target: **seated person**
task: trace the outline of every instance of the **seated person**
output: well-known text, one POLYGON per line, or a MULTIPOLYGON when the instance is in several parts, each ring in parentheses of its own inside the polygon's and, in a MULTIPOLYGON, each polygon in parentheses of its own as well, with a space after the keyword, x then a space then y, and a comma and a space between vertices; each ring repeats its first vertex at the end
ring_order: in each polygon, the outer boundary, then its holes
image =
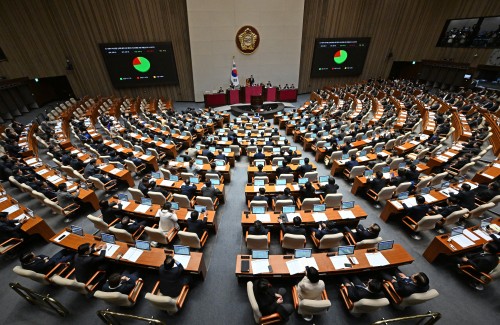
POLYGON ((267 196, 265 195, 266 191, 264 187, 260 187, 259 189, 259 193, 253 197, 252 201, 264 201, 268 203, 269 203, 269 200, 267 196))
POLYGON ((387 180, 383 178, 383 174, 381 171, 377 171, 376 173, 376 177, 372 179, 368 179, 367 181, 369 189, 370 189, 376 193, 379 193, 387 184, 387 180))
POLYGON ((276 170, 277 177, 278 177, 282 174, 293 174, 293 170, 288 166, 288 163, 285 159, 282 163, 282 166, 279 166, 276 170))
POLYGON ((211 181, 206 181, 205 184, 205 186, 201 188, 201 195, 206 197, 210 197, 212 200, 213 202, 217 197, 217 195, 221 194, 221 191, 213 186, 212 185, 211 181))
POLYGON ((121 221, 116 223, 114 227, 118 229, 123 229, 127 231, 129 233, 133 235, 136 231, 145 227, 146 221, 136 222, 138 221, 133 220, 132 221, 128 215, 122 217, 121 221))
POLYGON ((415 165, 411 165, 409 168, 409 170, 406 170, 404 174, 407 181, 410 182, 415 185, 416 184, 419 182, 419 178, 420 174, 417 169, 417 166, 415 165))
POLYGON ((262 149, 260 146, 258 149, 258 152, 254 154, 253 158, 255 159, 253 160, 263 159, 267 158, 266 157, 264 153, 262 153, 262 149))
POLYGON ((356 158, 356 155, 351 155, 350 160, 345 163, 345 168, 350 172, 354 166, 359 166, 359 163, 356 158))
POLYGON ((9 220, 8 215, 10 214, 7 212, 0 212, 0 238, 1 242, 2 242, 11 238, 23 238, 27 236, 21 229, 22 225, 30 219, 28 218, 24 218, 18 221, 14 220, 9 220))
POLYGON ((318 229, 312 228, 311 231, 315 233, 315 238, 320 239, 325 235, 332 234, 336 234, 340 232, 336 227, 336 225, 335 221, 331 220, 330 220, 326 222, 327 223, 323 222, 319 223, 318 229))
POLYGON ((161 209, 159 209, 156 215, 156 217, 160 219, 159 222, 159 226, 158 228, 165 234, 167 234, 172 228, 179 229, 180 229, 180 227, 177 222, 178 220, 177 216, 174 210, 171 209, 171 203, 169 202, 165 202, 161 209))
POLYGON ((185 180, 183 185, 181 187, 181 192, 180 194, 186 195, 190 200, 195 196, 197 189, 198 188, 194 185, 191 185, 189 179, 185 180))
MULTIPOLYGON (((325 288, 324 280, 320 280, 318 270, 314 267, 306 266, 305 276, 302 279, 297 286, 297 290, 299 301, 303 299, 318 300, 322 300, 322 293, 325 288)), ((303 315, 304 319, 308 321, 312 320, 313 315, 303 315)))
POLYGON ((483 252, 465 254, 465 256, 458 259, 458 265, 469 265, 473 266, 476 271, 481 272, 488 274, 489 273, 498 266, 499 259, 498 255, 498 244, 494 242, 487 242, 482 246, 483 252))
POLYGON ((362 299, 377 299, 385 297, 382 291, 382 284, 380 280, 373 278, 368 279, 367 281, 363 281, 356 275, 352 275, 348 277, 344 276, 341 277, 341 283, 345 285, 347 289, 349 298, 352 302, 356 302, 362 299))
POLYGON ((27 253, 23 254, 20 258, 21 266, 25 269, 34 271, 34 272, 46 274, 55 267, 58 263, 72 263, 75 255, 75 253, 65 249, 63 249, 51 257, 42 254, 36 255, 32 252, 27 253))
POLYGON ((111 186, 116 184, 117 182, 117 180, 113 180, 105 175, 104 175, 102 170, 98 168, 96 169, 96 173, 92 175, 91 176, 98 179, 104 184, 108 184, 108 186, 111 186))
POLYGON ((293 202, 295 202, 295 198, 291 195, 291 191, 290 188, 286 187, 283 191, 283 194, 281 194, 275 197, 275 202, 277 202, 279 200, 290 200, 293 202))
POLYGON ((142 193, 145 197, 148 197, 148 192, 154 187, 155 183, 153 182, 151 182, 151 178, 149 177, 144 177, 141 181, 138 186, 138 188, 142 193))
POLYGON ((109 224, 119 217, 122 213, 123 212, 118 209, 113 209, 113 207, 117 205, 117 202, 108 203, 110 202, 106 200, 101 200, 99 203, 100 208, 103 221, 109 224))
POLYGON ((96 159, 91 159, 90 161, 84 169, 83 175, 87 178, 91 176, 92 176, 98 172, 98 168, 96 166, 96 159))
POLYGON ((439 233, 443 233, 445 232, 442 226, 444 224, 446 217, 447 217, 454 212, 455 212, 461 209, 458 205, 458 199, 455 197, 451 196, 446 200, 447 206, 443 207, 433 206, 431 212, 431 213, 436 214, 440 214, 443 218, 436 224, 436 228, 438 232, 439 233))
POLYGON ((79 171, 83 170, 86 167, 84 163, 79 160, 77 154, 72 154, 71 153, 70 158, 71 156, 70 165, 74 170, 79 171))
POLYGON ((467 183, 463 183, 461 186, 461 190, 460 190, 455 194, 451 194, 451 196, 456 198, 458 199, 458 203, 462 208, 466 208, 470 211, 474 209, 476 207, 475 202, 475 196, 473 191, 471 191, 471 185, 467 183))
POLYGON ((324 185, 320 187, 321 191, 325 192, 325 195, 330 194, 334 194, 338 192, 339 187, 336 183, 335 178, 332 176, 331 175, 328 179, 328 184, 324 185))
POLYGON ((305 183, 304 186, 300 186, 299 193, 300 200, 303 202, 305 198, 315 198, 316 196, 315 189, 309 181, 305 183))
POLYGON ((203 219, 201 220, 198 219, 199 215, 199 212, 195 210, 196 211, 191 211, 190 217, 187 221, 187 231, 196 233, 200 239, 204 235, 202 234, 206 231, 207 225, 207 215, 205 214, 203 219))
POLYGON ((260 163, 257 167, 258 171, 256 172, 254 172, 254 177, 259 176, 268 176, 268 174, 267 173, 263 171, 263 167, 265 167, 261 164, 260 163))
POLYGON ((210 168, 211 168, 207 173, 213 174, 217 174, 219 178, 220 179, 222 175, 218 170, 216 170, 217 167, 215 162, 211 162, 213 163, 210 163, 210 168))
POLYGON ((254 225, 249 227, 248 232, 249 235, 267 235, 268 231, 263 225, 261 221, 260 220, 256 220, 254 223, 254 225))
POLYGON ((380 232, 380 227, 378 224, 374 223, 373 224, 366 228, 360 224, 356 227, 356 231, 352 231, 349 227, 345 226, 344 229, 345 232, 352 234, 353 238, 358 242, 359 242, 366 239, 374 239, 378 237, 380 232))
POLYGON ((497 182, 492 182, 486 186, 483 184, 481 184, 474 190, 476 194, 477 199, 478 199, 484 202, 488 202, 489 201, 493 198, 498 195, 500 195, 500 187, 497 182))
POLYGON ((395 176, 390 178, 389 183, 390 186, 398 186, 402 183, 407 181, 406 178, 406 169, 402 168, 399 168, 398 170, 398 174, 395 176))
POLYGON ((254 287, 253 289, 255 298, 257 302, 259 309, 263 316, 267 316, 275 313, 279 313, 281 317, 284 321, 288 320, 290 315, 295 311, 292 305, 284 302, 283 297, 286 293, 286 290, 283 288, 279 288, 278 290, 274 289, 268 280, 263 278, 260 278, 254 281, 254 287))
POLYGON ((416 197, 416 201, 417 205, 415 206, 409 207, 405 204, 407 203, 402 203, 402 205, 405 211, 405 214, 415 221, 415 222, 419 222, 422 218, 426 216, 430 208, 429 205, 425 204, 425 197, 421 195, 417 195, 416 197))
POLYGON ((74 198, 77 198, 79 194, 79 189, 75 188, 70 192, 77 191, 73 194, 71 194, 68 190, 66 182, 58 185, 57 200, 59 206, 63 208, 65 208, 70 205, 76 203, 74 198))
POLYGON ((304 165, 299 166, 297 169, 297 174, 301 176, 304 176, 304 174, 313 170, 313 166, 309 164, 309 158, 307 157, 305 158, 304 159, 304 165))
POLYGON ((226 155, 223 154, 222 150, 218 150, 217 153, 218 153, 214 158, 214 159, 223 160, 227 163, 227 159, 226 155))
POLYGON ((284 234, 290 233, 288 234, 302 235, 306 236, 306 229, 301 226, 301 219, 298 215, 293 218, 293 226, 285 226, 283 223, 283 218, 287 216, 283 214, 282 213, 278 219, 281 229, 284 234))
POLYGON ((167 255, 165 259, 163 264, 159 267, 159 279, 160 283, 159 287, 161 295, 168 296, 174 298, 180 295, 183 286, 189 283, 189 277, 183 274, 184 268, 181 263, 175 261, 173 255, 167 255))
POLYGON ((141 159, 134 156, 133 152, 129 152, 126 159, 131 161, 135 166, 139 166, 143 165, 143 161, 141 159))
POLYGON ((95 243, 91 245, 89 243, 85 243, 80 245, 77 250, 74 260, 75 273, 75 278, 78 282, 87 283, 97 270, 104 270, 105 266, 104 264, 106 259, 105 255, 106 251, 106 244, 102 244, 96 247, 95 248, 95 243), (100 250, 100 255, 93 255, 94 252, 100 250))
POLYGON ((105 292, 119 292, 128 296, 132 290, 133 290, 135 286, 137 281, 140 280, 138 272, 131 273, 125 270, 122 274, 118 273, 114 273, 110 275, 106 282, 103 286, 101 290, 105 292))
POLYGON ((415 293, 423 293, 429 291, 429 280, 427 276, 424 272, 419 272, 414 274, 409 277, 396 268, 395 272, 382 271, 382 278, 387 281, 391 282, 395 289, 396 293, 402 297, 408 297, 415 293))

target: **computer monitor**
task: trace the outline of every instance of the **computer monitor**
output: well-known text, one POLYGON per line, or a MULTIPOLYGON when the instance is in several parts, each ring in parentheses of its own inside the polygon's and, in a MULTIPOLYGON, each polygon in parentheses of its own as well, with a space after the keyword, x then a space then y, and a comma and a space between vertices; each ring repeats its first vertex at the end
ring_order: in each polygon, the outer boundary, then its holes
POLYGON ((117 168, 121 170, 123 170, 124 169, 124 165, 120 163, 116 163, 115 166, 117 168))
POLYGON ((298 184, 301 185, 307 184, 306 183, 310 180, 307 178, 299 178, 298 180, 298 184))
POLYGON ((278 160, 277 163, 278 166, 281 167, 283 166, 283 161, 282 160, 278 160))
POLYGON ((280 153, 281 149, 282 148, 277 147, 273 147, 273 153, 280 153))
POLYGON ((112 234, 102 233, 101 236, 101 240, 106 243, 113 244, 115 244, 115 236, 112 234))
POLYGON ((365 150, 361 150, 359 153, 359 157, 363 157, 366 156, 367 152, 365 150))
POLYGON ((399 168, 401 169, 405 169, 406 167, 406 163, 403 162, 399 164, 399 168))
POLYGON ((444 181, 441 185, 441 189, 445 189, 449 187, 450 183, 451 182, 446 181, 445 183, 444 181))
POLYGON ((196 165, 203 165, 203 160, 201 159, 196 159, 195 162, 196 165))
POLYGON ((345 141, 343 140, 338 140, 337 144, 338 142, 338 146, 339 144, 340 146, 345 144, 345 141))
POLYGON ((282 186, 286 185, 286 179, 277 179, 276 181, 276 185, 278 186, 282 186))
POLYGON ((173 210, 179 210, 179 206, 178 202, 170 201, 172 211, 173 210))
POLYGON ((266 207, 262 206, 253 206, 252 209, 252 214, 264 214, 266 211, 266 207))
POLYGON ((228 137, 221 137, 221 141, 225 142, 229 141, 228 137))
POLYGON ((431 189, 430 187, 425 187, 421 189, 421 193, 422 195, 429 194, 431 189))
POLYGON ((151 175, 151 177, 157 179, 161 179, 162 177, 161 173, 159 172, 152 172, 151 175))
POLYGON ((151 250, 151 246, 149 241, 137 240, 135 242, 135 248, 143 250, 147 250, 147 251, 151 250))
POLYGON ((306 248, 302 249, 295 249, 294 257, 297 258, 308 258, 312 256, 312 249, 310 248, 306 248))
POLYGON ((364 135, 362 135, 362 140, 366 140, 368 138, 366 134, 364 135))
POLYGON ((364 172, 364 176, 367 178, 369 178, 373 176, 373 170, 367 170, 364 172))
POLYGON ((252 250, 252 259, 268 259, 269 254, 269 250, 252 250))
POLYGON ((159 136, 155 135, 153 139, 154 139, 155 142, 159 141, 159 136))
POLYGON ((170 181, 174 181, 175 182, 179 180, 179 176, 177 175, 170 175, 169 179, 170 181))
POLYGON ((216 148, 214 147, 209 147, 209 151, 213 153, 214 152, 216 151, 216 148))
POLYGON ((377 244, 377 250, 379 250, 379 251, 392 249, 394 244, 394 240, 385 240, 387 241, 382 241, 377 244))
POLYGON ((342 209, 350 209, 354 208, 355 201, 345 201, 347 202, 342 202, 341 210, 342 209))
POLYGON ((146 150, 146 155, 151 156, 153 155, 151 151, 150 150, 146 150))
POLYGON ((75 234, 76 235, 84 237, 82 236, 84 236, 83 229, 83 228, 79 226, 71 225, 71 233, 75 234))
POLYGON ((355 246, 353 245, 350 245, 346 246, 339 246, 338 249, 338 255, 350 255, 354 254, 355 246))
POLYGON ((409 192, 405 191, 406 192, 401 192, 398 196, 398 200, 404 200, 408 198, 409 196, 409 192))
POLYGON ((412 163, 412 165, 416 165, 415 166, 419 164, 419 159, 415 159, 412 163))
POLYGON ((201 214, 205 213, 207 210, 206 206, 199 205, 195 205, 194 208, 197 211, 201 214))
POLYGON ((226 148, 223 149, 224 153, 231 153, 231 148, 226 147, 226 148))
POLYGON ((289 213, 295 213, 295 206, 283 206, 282 208, 282 212, 286 214, 289 213))
POLYGON ((199 178, 197 177, 190 177, 189 179, 192 184, 198 184, 199 182, 199 178))
POLYGON ((327 183, 329 179, 329 176, 319 176, 319 183, 327 183))
POLYGON ((144 205, 151 206, 152 204, 152 199, 150 198, 141 198, 141 204, 144 205))
POLYGON ((254 180, 254 186, 265 186, 265 181, 262 179, 258 179, 254 180))
POLYGON ((389 173, 390 171, 390 167, 388 166, 386 166, 382 168, 382 172, 385 173, 389 173))
POLYGON ((375 149, 375 153, 379 153, 383 151, 384 148, 382 147, 378 147, 376 148, 375 149))
POLYGON ((487 217, 489 218, 486 218, 482 220, 481 221, 480 225, 482 229, 486 229, 487 226, 489 226, 492 220, 492 217, 487 217))
POLYGON ((325 212, 326 210, 326 204, 314 204, 313 207, 313 212, 325 212))
POLYGON ((119 193, 121 194, 118 194, 118 199, 121 201, 128 201, 128 195, 123 193, 119 193))
POLYGON ((190 248, 189 246, 179 245, 174 245, 174 254, 179 255, 190 255, 190 248))
POLYGON ((184 158, 180 156, 176 158, 176 162, 184 162, 184 158))
POLYGON ((212 178, 214 179, 210 179, 211 184, 215 186, 216 185, 220 185, 220 179, 218 179, 212 178))
POLYGON ((460 235, 462 234, 465 228, 464 226, 456 226, 458 227, 453 227, 451 231, 451 237, 455 236, 460 235))
POLYGON ((343 154, 342 156, 342 160, 349 160, 349 155, 347 154, 343 154))
POLYGON ((458 183, 463 183, 465 181, 466 177, 463 176, 458 178, 458 183))
POLYGON ((225 166, 225 161, 221 160, 217 160, 215 161, 216 165, 217 166, 225 166))
POLYGON ((34 213, 31 209, 27 208, 26 209, 26 213, 31 217, 35 216, 34 215, 34 213))
POLYGON ((297 147, 295 146, 291 146, 290 145, 289 150, 296 151, 297 149, 297 147))

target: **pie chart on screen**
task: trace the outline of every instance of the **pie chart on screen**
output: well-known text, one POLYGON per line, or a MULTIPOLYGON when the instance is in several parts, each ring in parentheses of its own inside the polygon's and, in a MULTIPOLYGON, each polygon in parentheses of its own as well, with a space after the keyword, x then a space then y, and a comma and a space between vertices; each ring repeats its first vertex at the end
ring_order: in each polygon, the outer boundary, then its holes
POLYGON ((143 57, 135 57, 132 63, 135 69, 140 72, 144 73, 148 71, 149 70, 151 65, 149 60, 143 57))
POLYGON ((338 50, 334 55, 334 59, 335 63, 340 64, 344 63, 346 60, 348 55, 346 51, 344 50, 338 50))

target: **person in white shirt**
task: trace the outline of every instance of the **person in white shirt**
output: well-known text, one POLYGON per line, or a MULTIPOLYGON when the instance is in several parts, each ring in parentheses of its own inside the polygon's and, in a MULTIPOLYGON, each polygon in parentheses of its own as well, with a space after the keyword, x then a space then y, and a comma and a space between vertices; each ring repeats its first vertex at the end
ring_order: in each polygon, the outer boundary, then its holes
POLYGON ((178 219, 177 216, 173 210, 171 210, 171 203, 167 201, 157 213, 156 216, 160 218, 159 225, 159 229, 165 233, 166 234, 173 228, 178 229, 180 228, 177 222, 178 219))
MULTIPOLYGON (((319 279, 319 273, 317 269, 313 267, 306 267, 305 275, 303 279, 298 283, 297 288, 299 300, 307 299, 314 300, 322 300, 322 293, 325 288, 324 281, 319 279)), ((314 315, 303 315, 304 320, 311 321, 314 315)))

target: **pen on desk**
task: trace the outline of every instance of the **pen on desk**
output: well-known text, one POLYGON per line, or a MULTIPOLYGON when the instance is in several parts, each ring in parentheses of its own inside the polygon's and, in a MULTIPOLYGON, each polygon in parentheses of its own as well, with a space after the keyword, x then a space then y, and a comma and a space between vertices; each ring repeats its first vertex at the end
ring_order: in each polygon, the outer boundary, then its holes
POLYGON ((453 246, 451 243, 450 246, 453 250, 458 250, 454 247, 456 246, 453 246))

